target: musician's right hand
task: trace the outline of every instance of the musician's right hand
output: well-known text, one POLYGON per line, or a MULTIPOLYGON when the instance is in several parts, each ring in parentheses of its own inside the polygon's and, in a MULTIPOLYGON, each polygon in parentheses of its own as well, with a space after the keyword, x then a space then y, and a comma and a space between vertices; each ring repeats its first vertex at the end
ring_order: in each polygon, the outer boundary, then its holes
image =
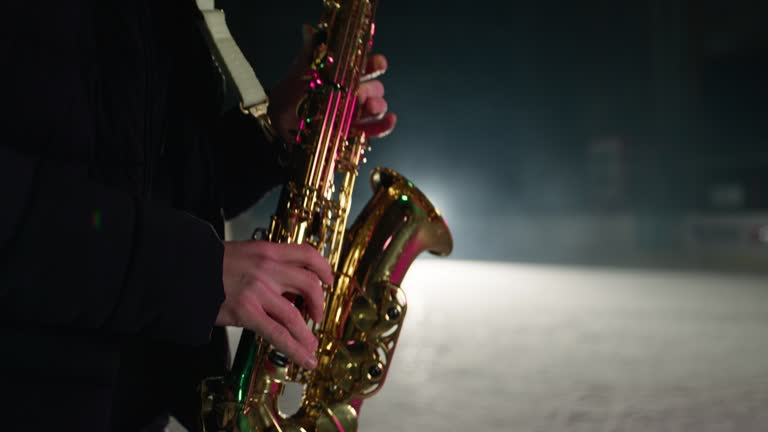
POLYGON ((314 354, 318 343, 299 311, 283 294, 295 294, 303 297, 310 317, 317 323, 323 319, 323 291, 321 283, 332 285, 334 277, 331 268, 323 256, 309 245, 281 244, 257 240, 238 242, 226 242, 223 267, 223 281, 226 298, 217 315, 216 324, 220 326, 235 326, 250 329, 263 337, 292 360, 306 368, 313 369, 318 364, 314 354))

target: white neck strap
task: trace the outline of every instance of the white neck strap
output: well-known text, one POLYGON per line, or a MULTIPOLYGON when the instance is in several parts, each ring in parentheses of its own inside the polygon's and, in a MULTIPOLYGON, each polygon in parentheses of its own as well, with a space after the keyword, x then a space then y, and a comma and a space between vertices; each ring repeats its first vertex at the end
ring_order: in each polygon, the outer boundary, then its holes
POLYGON ((224 12, 215 8, 214 0, 195 0, 204 18, 213 54, 220 67, 234 85, 240 97, 242 109, 264 122, 268 122, 267 114, 268 98, 252 67, 248 62, 232 36, 226 24, 224 12))

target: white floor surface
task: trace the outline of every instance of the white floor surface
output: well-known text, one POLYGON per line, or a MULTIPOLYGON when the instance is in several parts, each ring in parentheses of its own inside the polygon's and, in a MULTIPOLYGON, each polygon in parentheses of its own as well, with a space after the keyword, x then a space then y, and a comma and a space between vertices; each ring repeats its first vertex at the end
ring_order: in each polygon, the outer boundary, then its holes
POLYGON ((409 299, 409 310, 387 384, 380 393, 362 406, 360 432, 435 431, 486 431, 653 432, 676 431, 717 432, 768 432, 768 278, 695 273, 671 273, 485 263, 444 260, 418 260, 408 274, 404 285, 409 299))

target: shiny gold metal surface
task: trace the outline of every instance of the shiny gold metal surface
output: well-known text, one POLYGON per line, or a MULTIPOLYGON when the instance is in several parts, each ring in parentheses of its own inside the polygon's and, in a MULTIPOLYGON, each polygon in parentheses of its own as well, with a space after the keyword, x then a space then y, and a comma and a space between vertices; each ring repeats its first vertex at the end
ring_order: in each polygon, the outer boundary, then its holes
POLYGON ((271 221, 268 239, 277 243, 310 243, 327 258, 336 274, 334 285, 325 289, 325 316, 319 324, 308 321, 319 341, 317 369, 309 371, 289 362, 283 355, 249 331, 243 332, 230 374, 209 378, 202 383, 203 410, 202 419, 206 431, 356 432, 361 401, 380 390, 386 379, 407 308, 405 295, 400 285, 411 263, 423 250, 445 256, 452 251, 452 238, 443 218, 430 202, 413 184, 391 169, 376 168, 370 178, 375 193, 351 228, 346 229, 354 183, 368 143, 365 135, 350 126, 357 115, 357 91, 373 36, 376 0, 325 1, 306 95, 298 109, 301 120, 289 180, 282 191, 277 210, 271 221), (295 414, 287 415, 280 411, 279 399, 288 381, 304 386, 302 405, 295 414))

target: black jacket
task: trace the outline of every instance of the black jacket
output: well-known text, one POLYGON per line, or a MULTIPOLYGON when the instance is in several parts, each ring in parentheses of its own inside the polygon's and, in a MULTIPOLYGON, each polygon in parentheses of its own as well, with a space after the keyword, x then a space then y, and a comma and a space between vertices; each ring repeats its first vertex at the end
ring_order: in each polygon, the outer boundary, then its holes
POLYGON ((108 0, 43 1, 26 0, 4 4, 2 35, 0 150, 0 394, 0 430, 108 430, 112 429, 136 430, 157 416, 169 411, 192 426, 197 402, 196 387, 200 377, 221 371, 225 357, 220 331, 210 340, 216 313, 224 297, 222 283, 222 215, 240 212, 281 181, 276 147, 264 142, 256 123, 236 110, 220 115, 222 81, 206 47, 194 1, 108 0))

